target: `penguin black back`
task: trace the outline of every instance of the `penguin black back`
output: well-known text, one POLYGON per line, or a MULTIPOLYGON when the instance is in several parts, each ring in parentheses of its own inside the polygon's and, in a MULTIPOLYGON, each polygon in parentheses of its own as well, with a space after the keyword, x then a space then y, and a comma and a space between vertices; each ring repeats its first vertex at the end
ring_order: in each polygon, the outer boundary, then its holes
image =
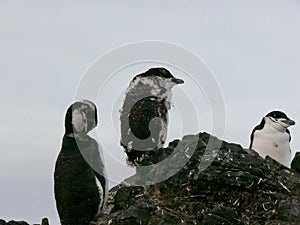
POLYGON ((254 136, 255 131, 260 130, 262 130, 264 126, 265 122, 264 118, 263 118, 259 125, 256 126, 251 133, 250 138, 250 144, 249 149, 252 149, 254 136))
POLYGON ((100 194, 98 188, 95 184, 95 176, 93 171, 81 154, 75 139, 64 135, 62 149, 57 159, 55 169, 55 195, 57 208, 62 225, 81 224, 88 224, 95 216, 97 214, 100 203, 100 194))
POLYGON ((94 139, 86 134, 97 125, 96 108, 91 102, 83 101, 85 102, 77 102, 70 106, 66 113, 65 124, 65 134, 63 138, 61 150, 59 154, 55 165, 54 180, 54 189, 57 209, 62 225, 82 225, 89 224, 101 210, 105 200, 106 180, 104 176, 104 166, 100 157, 98 145, 94 139), (101 183, 100 188, 97 184, 96 178, 101 183))
POLYGON ((129 121, 128 125, 122 126, 122 132, 128 132, 129 128, 131 132, 124 136, 121 143, 121 144, 126 150, 127 146, 122 143, 124 142, 130 144, 130 151, 126 152, 128 156, 128 161, 136 163, 137 160, 142 159, 143 155, 147 152, 153 150, 158 147, 163 147, 161 146, 165 141, 165 134, 161 132, 166 132, 167 116, 167 109, 163 100, 159 101, 156 97, 146 97, 136 103, 132 108, 129 115, 129 121))

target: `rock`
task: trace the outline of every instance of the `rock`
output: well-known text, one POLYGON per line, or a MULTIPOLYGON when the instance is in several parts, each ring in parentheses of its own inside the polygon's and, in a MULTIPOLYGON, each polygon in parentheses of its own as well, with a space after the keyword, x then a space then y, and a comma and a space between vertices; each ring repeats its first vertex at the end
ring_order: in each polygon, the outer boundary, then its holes
POLYGON ((297 152, 295 155, 295 156, 292 161, 291 166, 292 169, 296 171, 296 172, 300 174, 300 152, 297 152))
POLYGON ((30 225, 26 222, 22 221, 16 221, 12 220, 8 222, 7 221, 6 225, 30 225))
POLYGON ((6 221, 2 219, 0 219, 0 225, 6 225, 6 221))
POLYGON ((239 144, 227 143, 205 133, 201 133, 197 135, 186 135, 181 141, 177 140, 169 144, 168 148, 161 149, 151 156, 145 165, 149 166, 149 162, 161 162, 146 168, 138 168, 136 174, 110 190, 109 197, 105 210, 95 224, 100 225, 104 224, 115 225, 139 225, 182 224, 186 225, 209 224, 224 224, 253 225, 266 224, 270 225, 281 224, 295 225, 300 223, 300 176, 267 156, 265 160, 253 151, 243 149, 239 144))

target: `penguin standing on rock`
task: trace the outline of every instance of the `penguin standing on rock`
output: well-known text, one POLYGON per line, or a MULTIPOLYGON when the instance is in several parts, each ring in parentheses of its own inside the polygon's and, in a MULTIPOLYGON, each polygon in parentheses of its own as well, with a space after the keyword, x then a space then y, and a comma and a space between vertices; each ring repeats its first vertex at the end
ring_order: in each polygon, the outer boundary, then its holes
POLYGON ((261 157, 265 158, 267 155, 274 159, 286 167, 290 167, 291 160, 292 156, 290 146, 291 136, 288 127, 295 125, 295 121, 288 118, 286 114, 280 111, 272 111, 266 115, 258 126, 256 126, 252 132, 251 137, 250 149, 252 149, 259 153, 261 157))
POLYGON ((101 211, 105 203, 107 183, 104 174, 104 166, 101 159, 97 142, 86 134, 97 126, 97 113, 96 106, 90 101, 85 100, 81 102, 76 102, 68 108, 65 119, 65 132, 62 143, 62 147, 56 162, 54 176, 54 189, 57 209, 60 219, 62 225, 88 225, 101 211))
POLYGON ((123 146, 128 157, 127 160, 129 165, 137 166, 142 164, 142 162, 149 152, 162 147, 166 140, 168 121, 168 111, 171 107, 171 98, 172 94, 171 89, 176 85, 184 83, 184 81, 174 77, 166 68, 152 68, 147 71, 134 77, 127 88, 126 94, 121 112, 120 121, 121 119, 121 146, 123 146))

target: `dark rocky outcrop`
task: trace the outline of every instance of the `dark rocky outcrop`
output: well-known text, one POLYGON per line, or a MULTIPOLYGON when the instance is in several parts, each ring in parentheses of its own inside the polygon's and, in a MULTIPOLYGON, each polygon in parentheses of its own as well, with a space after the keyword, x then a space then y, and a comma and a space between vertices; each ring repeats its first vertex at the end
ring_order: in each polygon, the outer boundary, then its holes
POLYGON ((300 224, 300 176, 268 157, 264 160, 251 150, 245 150, 240 145, 223 142, 205 133, 200 134, 186 136, 180 141, 176 140, 169 144, 169 147, 159 151, 154 154, 156 160, 162 158, 166 163, 159 163, 149 169, 138 168, 135 175, 127 179, 121 184, 111 189, 105 211, 98 221, 92 224, 103 225, 135 225, 156 225, 183 224, 188 225, 205 224, 209 225, 218 224, 236 224, 240 225, 245 224, 257 225, 262 224, 271 225, 275 224, 290 225, 300 224), (162 177, 170 177, 165 180, 161 180, 162 177))
POLYGON ((291 168, 295 171, 300 174, 300 152, 297 152, 295 155, 295 156, 292 161, 291 166, 291 168))
MULTIPOLYGON (((4 221, 6 220, 0 219, 0 225, 30 225, 27 222, 23 221, 16 221, 12 220, 8 222, 4 221)), ((48 219, 47 218, 43 218, 42 221, 41 225, 49 225, 48 219)), ((40 225, 38 224, 33 224, 36 225, 40 225)))
POLYGON ((3 224, 7 225, 29 225, 27 222, 23 221, 16 221, 12 220, 6 223, 3 224))

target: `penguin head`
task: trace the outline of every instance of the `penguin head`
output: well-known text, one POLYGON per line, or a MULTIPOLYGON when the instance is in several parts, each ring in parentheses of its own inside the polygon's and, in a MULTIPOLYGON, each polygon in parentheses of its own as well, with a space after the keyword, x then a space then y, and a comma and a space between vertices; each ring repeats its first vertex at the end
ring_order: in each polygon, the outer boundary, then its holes
POLYGON ((176 85, 184 83, 183 79, 175 78, 167 69, 163 68, 150 68, 149 70, 141 74, 135 76, 131 82, 126 94, 131 93, 129 94, 136 95, 146 97, 151 96, 155 96, 162 99, 167 98, 171 93, 171 89, 176 85))
POLYGON ((74 134, 85 135, 90 131, 96 127, 98 122, 97 115, 97 109, 95 105, 95 104, 90 101, 86 100, 81 101, 73 103, 68 109, 66 114, 65 121, 65 133, 68 134, 74 134))
POLYGON ((144 76, 152 77, 151 76, 155 77, 162 78, 169 81, 170 82, 174 83, 174 85, 179 84, 181 84, 185 82, 182 79, 176 78, 166 69, 164 68, 150 68, 149 70, 144 73, 144 76))
POLYGON ((269 113, 264 117, 265 121, 266 124, 271 126, 277 130, 280 131, 284 131, 289 127, 296 124, 295 121, 291 120, 286 114, 280 111, 273 111, 269 113))
POLYGON ((159 81, 161 86, 166 86, 172 87, 176 85, 184 83, 183 79, 175 78, 167 69, 163 68, 150 68, 149 70, 142 74, 136 76, 134 79, 139 78, 146 78, 155 79, 159 81))

